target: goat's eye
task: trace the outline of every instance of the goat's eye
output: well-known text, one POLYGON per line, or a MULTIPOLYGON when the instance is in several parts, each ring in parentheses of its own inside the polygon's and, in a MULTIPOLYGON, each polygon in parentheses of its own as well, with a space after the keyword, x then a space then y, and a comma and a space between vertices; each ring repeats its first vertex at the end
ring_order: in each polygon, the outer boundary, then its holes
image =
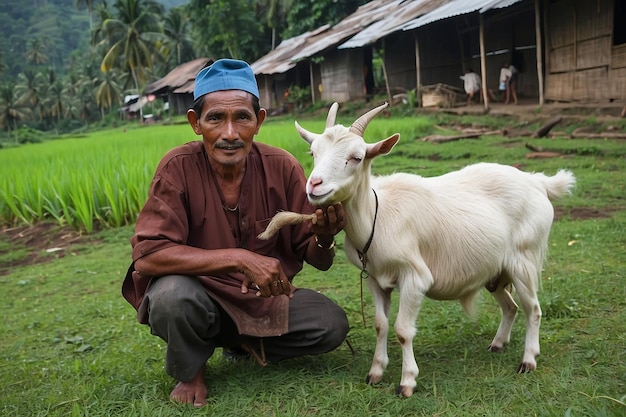
POLYGON ((362 158, 357 156, 355 156, 351 158, 352 160, 353 161, 357 163, 360 163, 362 160, 362 158))

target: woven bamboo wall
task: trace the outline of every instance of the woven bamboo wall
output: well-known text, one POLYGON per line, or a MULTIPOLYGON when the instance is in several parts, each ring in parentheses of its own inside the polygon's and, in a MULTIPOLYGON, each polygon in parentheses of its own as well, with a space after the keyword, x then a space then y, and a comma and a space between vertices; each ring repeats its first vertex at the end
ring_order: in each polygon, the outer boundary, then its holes
POLYGON ((547 20, 545 26, 547 63, 546 78, 546 98, 550 100, 563 101, 600 101, 624 98, 626 81, 626 58, 626 45, 613 45, 613 26, 614 0, 552 0, 545 3, 547 20))
POLYGON ((363 50, 359 48, 353 49, 335 50, 325 55, 324 60, 320 65, 321 71, 322 95, 322 99, 329 102, 335 101, 342 102, 363 98, 365 96, 363 88, 364 77, 363 76, 363 50))

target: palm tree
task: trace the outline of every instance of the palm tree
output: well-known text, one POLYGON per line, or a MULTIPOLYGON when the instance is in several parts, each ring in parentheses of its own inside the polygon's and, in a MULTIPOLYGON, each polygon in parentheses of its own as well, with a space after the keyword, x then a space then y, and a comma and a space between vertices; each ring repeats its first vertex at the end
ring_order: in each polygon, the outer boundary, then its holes
POLYGON ((48 91, 49 93, 45 103, 44 103, 49 112, 50 116, 57 119, 57 125, 61 122, 61 118, 66 114, 66 105, 65 101, 64 88, 63 84, 61 80, 57 79, 50 86, 48 91))
POLYGON ((117 12, 117 18, 108 18, 102 22, 101 33, 103 37, 99 44, 106 44, 108 49, 101 63, 101 71, 107 72, 114 68, 130 71, 138 93, 146 81, 146 69, 151 67, 153 62, 152 54, 155 49, 155 42, 162 37, 159 24, 160 16, 164 7, 152 0, 116 0, 114 6, 117 12))
POLYGON ((167 39, 165 43, 169 52, 166 56, 168 57, 169 64, 173 67, 177 66, 194 58, 193 45, 190 36, 190 27, 191 23, 185 8, 181 7, 177 7, 171 9, 165 17, 163 27, 163 33, 167 39))
POLYGON ((39 65, 44 64, 48 61, 48 57, 45 52, 47 47, 47 43, 44 38, 40 37, 33 38, 29 40, 29 49, 26 53, 26 57, 29 62, 35 65, 39 65))
POLYGON ((92 26, 91 31, 91 45, 95 47, 102 43, 102 41, 107 39, 104 32, 103 24, 106 20, 114 18, 113 17, 112 13, 108 7, 108 5, 105 0, 103 3, 98 5, 95 10, 97 17, 99 23, 95 25, 95 27, 92 26))
POLYGON ((265 14, 268 26, 272 31, 272 50, 275 49, 278 40, 277 38, 277 34, 284 25, 286 20, 286 16, 293 3, 293 0, 266 0, 260 3, 261 6, 265 6, 268 10, 265 14))
POLYGON ((3 84, 0 88, 0 128, 7 130, 9 135, 10 135, 12 129, 17 130, 17 123, 30 117, 31 113, 30 108, 19 100, 14 87, 12 84, 3 84))
POLYGON ((41 122, 42 116, 39 107, 41 99, 41 91, 44 81, 44 77, 42 73, 30 70, 26 70, 18 75, 18 81, 14 88, 17 95, 18 99, 21 104, 27 105, 32 108, 34 113, 39 115, 39 119, 41 122))
POLYGON ((103 74, 99 81, 95 94, 96 103, 100 109, 102 118, 104 118, 105 110, 111 109, 114 104, 121 102, 121 89, 117 81, 118 77, 113 70, 103 74))
POLYGON ((88 11, 89 16, 90 20, 90 30, 92 29, 93 23, 93 17, 94 5, 98 0, 76 0, 74 1, 76 8, 81 11, 85 7, 88 11))

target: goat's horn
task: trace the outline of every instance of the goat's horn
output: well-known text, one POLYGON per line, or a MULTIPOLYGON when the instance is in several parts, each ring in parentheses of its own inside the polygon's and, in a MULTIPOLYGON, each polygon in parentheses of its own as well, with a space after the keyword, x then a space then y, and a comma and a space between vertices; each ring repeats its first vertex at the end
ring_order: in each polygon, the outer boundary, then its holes
POLYGON ((329 128, 335 125, 336 117, 339 105, 336 101, 335 103, 333 103, 329 111, 326 121, 326 128, 329 128))
POLYGON ((360 117, 350 126, 349 131, 357 134, 362 137, 363 137, 365 130, 372 119, 379 113, 389 105, 386 101, 385 103, 369 111, 360 117))

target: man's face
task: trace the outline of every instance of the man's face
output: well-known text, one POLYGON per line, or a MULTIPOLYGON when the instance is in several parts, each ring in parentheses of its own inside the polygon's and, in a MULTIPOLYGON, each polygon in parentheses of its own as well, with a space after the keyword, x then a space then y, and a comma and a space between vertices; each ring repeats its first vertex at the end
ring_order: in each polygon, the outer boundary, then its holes
POLYGON ((210 160, 225 167, 233 167, 244 163, 246 157, 250 150, 253 140, 265 118, 265 110, 261 109, 258 116, 254 112, 251 96, 247 92, 239 90, 226 90, 209 93, 205 96, 201 114, 197 115, 193 110, 189 110, 187 114, 189 122, 195 133, 202 136, 204 145, 210 160))

